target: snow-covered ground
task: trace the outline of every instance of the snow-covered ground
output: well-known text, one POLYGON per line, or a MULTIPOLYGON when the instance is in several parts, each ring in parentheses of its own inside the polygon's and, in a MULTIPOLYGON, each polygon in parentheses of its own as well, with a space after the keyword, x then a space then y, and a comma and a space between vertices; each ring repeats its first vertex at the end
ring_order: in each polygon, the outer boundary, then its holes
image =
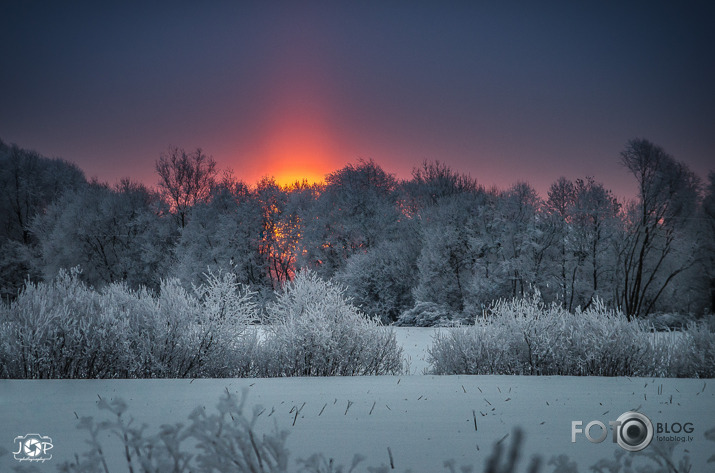
POLYGON ((442 331, 449 330, 448 328, 401 327, 395 327, 394 330, 396 334, 397 342, 403 347, 403 356, 406 362, 406 368, 410 374, 423 375, 429 370, 428 351, 433 342, 434 337, 442 331))
MULTIPOLYGON (((86 449, 86 432, 76 430, 77 416, 106 417, 96 406, 98 398, 124 398, 135 421, 155 428, 164 423, 188 422, 187 417, 197 405, 212 410, 226 390, 239 393, 247 388, 249 404, 259 404, 267 408, 259 419, 258 428, 268 432, 276 427, 290 431, 287 444, 293 460, 321 452, 340 463, 349 464, 355 452, 367 456, 364 466, 389 465, 388 446, 392 452, 396 471, 433 472, 443 471, 443 461, 454 458, 458 464, 474 464, 480 471, 493 444, 520 426, 526 434, 525 457, 538 453, 547 460, 551 455, 566 454, 578 463, 582 472, 601 458, 611 458, 620 448, 609 440, 592 444, 582 435, 571 443, 571 421, 600 420, 606 424, 628 410, 638 409, 656 423, 693 423, 692 440, 676 446, 676 459, 687 450, 696 465, 692 472, 710 472, 705 463, 715 445, 705 439, 704 432, 715 425, 715 384, 714 380, 674 379, 489 376, 411 376, 255 379, 24 381, 0 380, 0 446, 12 452, 14 437, 33 432, 53 438, 52 460, 39 465, 42 471, 55 471, 56 464, 86 449), (297 418, 294 411, 302 407, 297 418)), ((425 356, 434 331, 429 329, 398 329, 398 337, 411 361, 411 373, 421 374, 426 366, 425 356)), ((116 467, 109 471, 124 471, 115 439, 107 439, 105 445, 116 467)), ((1 473, 17 465, 11 454, 0 458, 1 473)))

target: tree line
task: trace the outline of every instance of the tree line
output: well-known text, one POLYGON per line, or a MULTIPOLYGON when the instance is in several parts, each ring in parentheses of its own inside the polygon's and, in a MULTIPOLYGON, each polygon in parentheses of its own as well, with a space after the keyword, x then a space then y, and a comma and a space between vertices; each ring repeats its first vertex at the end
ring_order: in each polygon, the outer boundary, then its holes
POLYGON ((426 162, 413 170, 411 179, 399 180, 372 160, 360 160, 327 175, 323 184, 300 182, 284 187, 268 176, 251 186, 227 170, 218 170, 215 161, 202 150, 167 149, 156 162, 158 185, 152 188, 126 178, 114 186, 86 178, 78 166, 0 142, 0 293, 5 300, 15 298, 26 281, 51 281, 62 269, 80 267, 82 281, 98 289, 116 281, 156 291, 166 278, 177 278, 187 289, 202 284, 205 274, 229 273, 267 302, 301 268, 309 268, 324 279, 341 283, 361 310, 386 322, 429 324, 472 318, 498 299, 524 296, 538 290, 545 302, 558 302, 567 310, 586 309, 597 300, 637 318, 664 311, 699 315, 715 309, 715 172, 703 183, 687 166, 647 139, 628 141, 619 159, 638 187, 633 201, 620 201, 601 183, 591 177, 573 180, 559 177, 543 198, 525 181, 504 189, 482 187, 475 179, 439 162, 426 162))

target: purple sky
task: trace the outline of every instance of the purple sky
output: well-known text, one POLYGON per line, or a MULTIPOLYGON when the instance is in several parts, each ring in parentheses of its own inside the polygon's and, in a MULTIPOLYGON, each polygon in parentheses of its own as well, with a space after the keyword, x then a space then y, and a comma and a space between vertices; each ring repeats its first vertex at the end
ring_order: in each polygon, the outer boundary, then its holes
POLYGON ((621 197, 634 194, 634 181, 619 164, 619 154, 629 138, 644 137, 660 145, 704 178, 715 165, 715 11, 709 2, 533 2, 431 2, 384 1, 364 2, 116 2, 41 2, 4 1, 0 7, 0 140, 78 163, 87 174, 112 183, 125 176, 155 185, 154 162, 169 145, 200 148, 250 183, 269 173, 283 180, 302 175, 314 178, 362 158, 373 158, 388 171, 405 178, 425 159, 442 161, 477 178, 480 183, 504 188, 519 180, 527 180, 542 194, 561 174, 572 179, 592 174, 621 197))

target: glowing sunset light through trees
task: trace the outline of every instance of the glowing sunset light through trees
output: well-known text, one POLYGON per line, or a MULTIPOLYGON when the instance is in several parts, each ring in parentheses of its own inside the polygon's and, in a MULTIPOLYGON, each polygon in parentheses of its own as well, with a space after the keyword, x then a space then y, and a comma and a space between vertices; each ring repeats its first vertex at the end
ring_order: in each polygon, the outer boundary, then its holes
POLYGON ((267 130, 264 147, 257 159, 265 170, 263 174, 274 177, 279 184, 286 186, 305 179, 310 183, 323 181, 325 175, 334 170, 336 164, 334 160, 335 152, 328 133, 319 123, 315 123, 310 117, 299 117, 294 119, 288 117, 277 124, 275 128, 267 130))
POLYGON ((234 175, 252 187, 264 176, 274 176, 282 186, 304 178, 311 182, 362 158, 373 159, 398 179, 408 179, 421 162, 439 160, 477 179, 481 186, 504 189, 525 180, 544 198, 553 179, 593 176, 622 198, 635 198, 635 188, 617 158, 627 140, 639 136, 657 142, 703 177, 709 172, 715 147, 715 108, 712 12, 711 4, 562 4, 455 2, 242 2, 199 3, 165 2, 81 5, 62 2, 5 2, 0 10, 0 48, 8 74, 0 76, 0 140, 75 163, 89 176, 112 185, 127 177, 153 187, 158 183, 153 163, 168 146, 202 150, 216 160, 218 169, 232 168, 234 175))
POLYGON ((325 46, 329 42, 311 7, 287 6, 278 11, 272 30, 274 34, 263 38, 263 51, 267 58, 264 63, 265 77, 258 100, 260 107, 257 113, 259 125, 255 131, 257 136, 253 137, 255 154, 250 158, 258 164, 256 168, 261 174, 248 182, 253 183, 260 177, 274 177, 278 184, 285 186, 306 180, 310 183, 323 181, 325 175, 342 166, 335 140, 337 133, 332 126, 335 96, 333 89, 335 85, 325 46))
MULTIPOLYGON (((639 403, 654 417, 669 394, 655 378, 698 377, 689 393, 710 403, 674 413, 669 425, 699 422, 685 449, 659 445, 645 455, 704 472, 715 426, 715 394, 710 381, 715 373, 715 1, 631 2, 248 0, 127 2, 10 0, 0 2, 0 377, 0 417, 8 434, 0 443, 0 473, 24 466, 6 443, 13 435, 62 437, 54 464, 63 471, 98 471, 102 463, 97 426, 126 434, 110 441, 136 453, 132 459, 113 448, 104 450, 136 470, 181 464, 195 473, 244 465, 248 471, 382 471, 388 458, 394 471, 478 471, 511 463, 522 431, 532 446, 518 457, 544 456, 539 472, 576 471, 570 460, 546 463, 545 452, 575 454, 580 472, 587 468, 588 426, 639 403), (3 389, 25 383, 77 379, 102 380, 126 379, 126 398, 162 415, 144 437, 128 429, 117 395, 100 398, 109 420, 90 427, 90 450, 68 422, 86 424, 73 409, 82 392, 62 388, 57 403, 6 403, 3 389), (242 419, 243 403, 220 402, 218 415, 195 409, 186 431, 157 379, 223 378, 192 384, 238 393, 244 385, 271 412, 242 419), (501 381, 477 388, 484 379, 602 376, 609 408, 578 382, 544 393, 523 417, 501 381), (639 400, 625 406, 606 376, 642 380, 639 400), (450 436, 422 424, 423 415, 401 402, 410 396, 431 417, 455 425, 450 436), (391 402, 371 388, 382 374, 395 375, 389 389, 415 386, 391 402), (297 395, 288 377, 312 386, 320 375, 344 378, 297 395), (560 400, 574 394, 585 408, 566 418, 560 400), (564 430, 571 418, 585 421, 579 445, 564 430), (259 391, 262 377, 286 378, 270 385, 274 408, 259 391), (443 374, 466 383, 439 389, 429 381, 443 374), (371 435, 384 415, 396 429, 383 436, 371 435), (214 454, 226 446, 247 452, 245 458, 214 454), (492 430, 480 408, 505 419, 492 430), (457 395, 468 409, 444 411, 457 395), (44 422, 48 409, 59 410, 51 430, 44 422), (346 385, 344 377, 367 374, 363 383, 346 385), (274 425, 277 437, 260 436, 274 425)), ((627 468, 632 456, 613 456, 604 445, 602 465, 627 468)), ((686 406, 688 393, 678 390, 669 404, 686 406)), ((207 406, 205 394, 174 400, 207 406)))

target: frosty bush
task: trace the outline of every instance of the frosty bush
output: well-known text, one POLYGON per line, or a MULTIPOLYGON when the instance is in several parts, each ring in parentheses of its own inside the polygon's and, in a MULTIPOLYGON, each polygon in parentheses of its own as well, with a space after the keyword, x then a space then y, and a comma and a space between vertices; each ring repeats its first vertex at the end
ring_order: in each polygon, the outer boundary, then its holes
POLYGON ((474 327, 467 327, 440 334, 429 351, 434 374, 508 374, 533 375, 657 376, 712 377, 715 335, 707 330, 704 325, 692 325, 683 333, 655 333, 651 325, 638 320, 629 320, 621 312, 606 308, 600 301, 595 301, 587 310, 570 313, 556 304, 544 305, 537 292, 533 297, 508 301, 499 301, 491 306, 486 315, 478 318, 474 327))
POLYGON ((398 319, 395 325, 400 326, 415 326, 419 327, 442 326, 450 325, 450 313, 448 307, 432 302, 428 302, 418 301, 414 307, 404 312, 398 319))
POLYGON ((158 313, 179 325, 189 322, 184 328, 183 341, 173 345, 182 351, 177 358, 185 363, 177 373, 178 377, 208 377, 249 376, 258 341, 255 330, 249 330, 249 324, 258 320, 258 310, 251 291, 237 282, 235 274, 220 271, 216 275, 209 270, 204 276, 205 282, 194 288, 194 294, 190 295, 183 290, 178 280, 171 280, 162 285, 162 291, 158 301, 159 309, 158 313), (184 307, 190 308, 184 316, 179 315, 184 307))
POLYGON ((54 281, 47 283, 28 283, 15 301, 0 308, 0 348, 1 376, 7 378, 85 378, 212 377, 241 376, 249 373, 257 342, 255 333, 246 331, 247 322, 256 318, 256 310, 249 291, 240 288, 230 276, 209 274, 205 284, 196 289, 196 296, 186 292, 175 279, 163 281, 158 296, 144 289, 135 291, 120 283, 110 284, 97 293, 79 280, 79 269, 61 272, 54 281))
POLYGON ((78 278, 79 270, 68 271, 62 271, 52 283, 27 283, 19 297, 9 305, 3 304, 1 316, 2 324, 0 335, 0 359, 3 369, 2 376, 17 378, 100 378, 126 375, 128 342, 125 337, 129 321, 115 318, 105 310, 104 300, 95 292, 84 285, 78 278))
POLYGON ((0 306, 0 376, 7 378, 149 378, 352 375, 398 373, 402 367, 401 349, 397 345, 394 333, 358 311, 344 296, 342 288, 321 280, 312 272, 301 273, 279 293, 277 301, 268 308, 266 335, 260 343, 256 329, 249 325, 260 318, 253 293, 238 283, 232 273, 206 273, 204 282, 188 293, 176 279, 163 280, 157 295, 144 289, 132 290, 120 283, 110 284, 98 292, 80 282, 78 270, 63 271, 50 283, 29 283, 14 302, 0 306))
POLYGON ((650 314, 644 319, 653 325, 655 329, 660 331, 677 330, 682 330, 687 328, 687 326, 695 320, 693 314, 665 313, 653 313, 655 314, 650 314))
POLYGON ((715 334, 711 330, 707 322, 703 321, 698 323, 692 321, 684 332, 676 332, 668 333, 672 341, 663 340, 663 334, 656 334, 661 337, 654 337, 653 342, 658 357, 666 368, 667 376, 676 377, 688 377, 711 378, 715 377, 715 334))
POLYGON ((282 291, 277 294, 277 300, 267 307, 266 337, 261 346, 261 358, 256 361, 258 366, 257 375, 269 377, 280 376, 328 376, 397 374, 402 371, 402 356, 393 331, 361 313, 345 296, 343 288, 331 282, 320 279, 316 273, 306 270, 298 273, 293 281, 286 283, 282 291))

